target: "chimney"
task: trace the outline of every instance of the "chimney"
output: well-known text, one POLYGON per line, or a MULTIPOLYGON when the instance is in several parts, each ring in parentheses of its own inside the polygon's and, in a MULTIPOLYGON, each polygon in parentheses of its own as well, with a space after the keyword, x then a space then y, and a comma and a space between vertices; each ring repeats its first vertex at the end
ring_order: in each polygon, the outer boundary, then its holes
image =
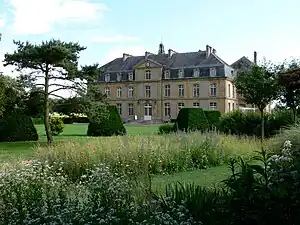
POLYGON ((206 58, 208 58, 210 56, 212 48, 210 47, 212 46, 206 45, 206 58))
POLYGON ((129 56, 130 58, 130 55, 126 53, 123 53, 123 61, 125 61, 129 56))
POLYGON ((147 58, 151 53, 147 51, 145 53, 145 58, 147 58))
POLYGON ((257 53, 258 52, 254 51, 254 63, 257 64, 257 53))
POLYGON ((213 48, 212 53, 215 54, 216 54, 216 49, 213 48))

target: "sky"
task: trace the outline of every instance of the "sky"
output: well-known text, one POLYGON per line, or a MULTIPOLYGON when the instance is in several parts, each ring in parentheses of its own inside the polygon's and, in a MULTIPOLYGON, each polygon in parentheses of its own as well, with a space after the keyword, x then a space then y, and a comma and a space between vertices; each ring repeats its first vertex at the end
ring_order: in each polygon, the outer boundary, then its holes
MULTIPOLYGON (((0 44, 0 58, 2 62, 4 53, 16 50, 12 40, 28 41, 38 43, 52 38, 77 42, 88 48, 81 53, 79 63, 83 65, 98 63, 102 65, 126 53, 133 55, 144 55, 145 51, 157 53, 159 42, 163 42, 166 51, 170 48, 178 52, 187 52, 204 50, 207 44, 216 49, 219 56, 229 64, 245 56, 253 61, 253 52, 257 51, 259 60, 265 59, 279 62, 291 57, 300 58, 300 30, 298 26, 300 22, 298 11, 300 7, 300 1, 294 0, 230 0, 226 1, 220 0, 209 1, 199 0, 151 0, 147 1, 135 0, 18 0, 0 0, 0 33, 2 33, 2 40, 0 44)), ((0 70, 8 74, 12 73, 10 68, 0 66, 0 70)))

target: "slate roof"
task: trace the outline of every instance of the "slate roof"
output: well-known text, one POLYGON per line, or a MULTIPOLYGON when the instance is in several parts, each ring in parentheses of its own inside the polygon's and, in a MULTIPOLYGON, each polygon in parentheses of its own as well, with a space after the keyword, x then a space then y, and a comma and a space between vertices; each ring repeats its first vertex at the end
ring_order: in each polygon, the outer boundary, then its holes
POLYGON ((244 56, 232 64, 231 65, 232 68, 237 69, 248 68, 254 64, 254 63, 244 56))
MULTIPOLYGON (((222 64, 228 65, 224 61, 217 56, 212 53, 210 55, 207 59, 205 51, 198 51, 199 52, 174 53, 169 59, 168 54, 152 54, 148 56, 148 59, 152 60, 161 64, 166 68, 170 69, 181 68, 190 68, 199 66, 220 65, 224 65, 222 64)), ((133 70, 135 65, 145 60, 145 56, 129 56, 124 62, 122 58, 117 58, 103 66, 102 65, 102 69, 106 72, 114 72, 129 71, 133 70)))

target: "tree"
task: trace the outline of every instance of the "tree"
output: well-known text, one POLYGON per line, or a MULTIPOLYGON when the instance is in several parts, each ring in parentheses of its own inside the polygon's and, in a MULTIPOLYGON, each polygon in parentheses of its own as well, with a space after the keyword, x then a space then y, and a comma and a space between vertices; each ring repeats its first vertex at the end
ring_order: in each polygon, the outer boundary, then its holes
POLYGON ((47 140, 49 144, 53 141, 49 121, 49 96, 62 97, 62 96, 57 95, 57 91, 71 89, 76 89, 78 85, 76 79, 78 68, 78 60, 80 52, 87 48, 81 46, 77 43, 67 42, 52 39, 49 41, 43 42, 40 44, 32 44, 28 42, 13 41, 17 48, 17 50, 10 54, 9 53, 5 54, 4 62, 4 66, 11 65, 16 66, 17 70, 24 73, 21 78, 34 87, 42 87, 44 96, 44 121, 47 140), (63 82, 72 81, 72 84, 60 84, 59 81, 63 82), (38 82, 42 80, 42 84, 38 82))
POLYGON ((269 103, 274 100, 278 98, 278 84, 277 79, 275 79, 276 72, 276 68, 265 63, 261 66, 256 65, 252 65, 249 69, 239 71, 236 77, 234 82, 238 93, 242 95, 245 100, 247 104, 254 104, 259 109, 261 116, 261 140, 263 143, 264 135, 264 110, 269 103))
POLYGON ((283 65, 281 67, 281 71, 278 77, 279 84, 281 87, 281 102, 283 103, 293 111, 293 115, 294 121, 296 124, 297 110, 300 104, 300 68, 299 64, 295 59, 287 64, 287 66, 283 65))
POLYGON ((84 100, 83 98, 79 96, 76 96, 71 98, 65 99, 59 99, 56 101, 55 102, 53 106, 53 111, 58 113, 66 115, 70 115, 73 113, 85 113, 84 110, 84 100))
POLYGON ((45 103, 44 100, 44 96, 43 89, 41 88, 33 88, 33 89, 29 91, 26 95, 24 102, 24 107, 26 112, 28 116, 35 117, 42 117, 42 116, 44 113, 44 107, 45 103))

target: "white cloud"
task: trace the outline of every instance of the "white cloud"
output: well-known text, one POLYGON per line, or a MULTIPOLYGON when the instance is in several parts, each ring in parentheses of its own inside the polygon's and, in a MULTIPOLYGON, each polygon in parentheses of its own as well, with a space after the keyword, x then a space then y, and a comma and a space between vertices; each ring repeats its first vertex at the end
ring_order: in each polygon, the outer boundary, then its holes
POLYGON ((90 38, 90 41, 96 43, 114 43, 131 42, 137 42, 142 40, 138 37, 129 36, 121 35, 117 35, 115 36, 94 36, 90 38))
POLYGON ((12 7, 12 11, 14 15, 13 24, 13 29, 15 33, 22 34, 40 34, 45 33, 51 31, 54 25, 59 23, 72 22, 86 22, 97 19, 102 17, 104 10, 108 9, 104 4, 100 3, 94 3, 89 0, 22 0, 9 0, 9 2, 12 7))
POLYGON ((99 64, 102 65, 103 65, 117 58, 119 58, 123 56, 123 53, 125 53, 136 56, 140 56, 144 55, 146 50, 145 47, 141 46, 125 46, 127 47, 123 47, 115 48, 112 49, 100 60, 99 64))
POLYGON ((0 28, 5 26, 6 22, 5 17, 4 15, 0 15, 0 28))

